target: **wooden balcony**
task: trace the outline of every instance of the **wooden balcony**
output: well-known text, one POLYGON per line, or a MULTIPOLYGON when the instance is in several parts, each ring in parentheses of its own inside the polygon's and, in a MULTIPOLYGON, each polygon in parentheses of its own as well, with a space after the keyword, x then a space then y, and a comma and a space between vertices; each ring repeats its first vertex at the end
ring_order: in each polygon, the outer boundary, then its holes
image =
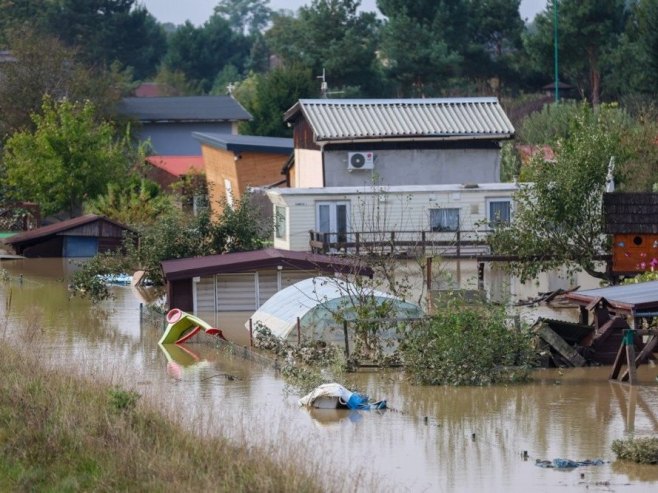
POLYGON ((482 230, 474 231, 468 230, 450 231, 378 231, 335 233, 326 233, 310 230, 310 248, 313 253, 332 254, 393 255, 403 257, 415 257, 433 255, 454 258, 475 258, 492 253, 485 239, 492 230, 482 230))

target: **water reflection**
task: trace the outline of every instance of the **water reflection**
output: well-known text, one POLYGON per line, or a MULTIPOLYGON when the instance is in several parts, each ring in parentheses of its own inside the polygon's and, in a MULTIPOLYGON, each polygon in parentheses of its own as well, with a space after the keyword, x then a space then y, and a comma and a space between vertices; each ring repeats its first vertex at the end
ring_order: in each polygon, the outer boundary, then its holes
POLYGON ((114 288, 115 302, 92 307, 86 300, 69 297, 64 276, 65 265, 36 259, 1 263, 13 276, 24 275, 24 283, 0 284, 0 310, 11 295, 11 305, 8 317, 7 339, 37 355, 47 365, 62 367, 92 379, 116 383, 139 392, 152 403, 197 433, 226 435, 242 444, 266 446, 274 454, 312 468, 317 477, 327 478, 327 491, 438 491, 455 492, 490 491, 582 491, 598 482, 624 486, 624 491, 646 491, 658 487, 658 468, 616 463, 573 471, 558 471, 534 467, 534 460, 559 458, 615 460, 609 446, 614 439, 658 433, 658 387, 655 367, 643 366, 638 373, 641 385, 636 387, 607 382, 608 368, 537 371, 532 385, 479 388, 456 388, 412 386, 397 371, 371 371, 352 374, 344 385, 387 400, 392 409, 384 413, 300 409, 296 396, 285 393, 285 385, 269 360, 248 356, 248 333, 244 327, 248 313, 209 321, 224 330, 234 331, 236 346, 218 348, 202 340, 162 352, 157 343, 163 327, 140 325, 140 300, 130 288, 114 288), (528 460, 524 462, 522 452, 528 451, 528 460), (36 336, 28 338, 32 325, 36 336), (350 478, 349 484, 336 478, 350 478))

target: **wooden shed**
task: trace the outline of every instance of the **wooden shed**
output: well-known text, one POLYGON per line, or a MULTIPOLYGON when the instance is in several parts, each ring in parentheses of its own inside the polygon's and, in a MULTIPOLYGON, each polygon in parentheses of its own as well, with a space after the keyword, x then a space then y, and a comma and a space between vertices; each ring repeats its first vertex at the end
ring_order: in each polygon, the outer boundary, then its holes
POLYGON ((30 258, 37 257, 91 257, 100 252, 115 251, 121 247, 125 234, 134 231, 124 225, 102 216, 90 214, 63 221, 24 232, 5 239, 4 242, 12 247, 17 254, 30 258))
POLYGON ((658 193, 605 193, 603 199, 603 209, 605 229, 605 233, 613 235, 612 250, 612 272, 619 275, 632 274, 658 269, 658 193))
POLYGON ((356 265, 352 261, 338 257, 268 248, 263 250, 169 260, 161 263, 167 290, 167 301, 169 307, 197 313, 204 312, 236 312, 240 311, 253 312, 277 292, 301 280, 316 276, 321 273, 332 275, 337 272, 373 276, 372 269, 356 265))

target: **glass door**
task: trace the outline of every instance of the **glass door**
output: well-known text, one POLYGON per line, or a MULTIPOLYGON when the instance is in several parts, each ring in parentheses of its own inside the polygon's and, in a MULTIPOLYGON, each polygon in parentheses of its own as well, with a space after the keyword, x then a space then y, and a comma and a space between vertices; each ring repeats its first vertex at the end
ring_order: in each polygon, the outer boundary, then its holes
POLYGON ((322 233, 328 234, 328 241, 333 244, 338 243, 345 243, 347 240, 347 233, 349 225, 349 202, 345 201, 328 201, 326 202, 318 202, 316 206, 316 230, 322 233))

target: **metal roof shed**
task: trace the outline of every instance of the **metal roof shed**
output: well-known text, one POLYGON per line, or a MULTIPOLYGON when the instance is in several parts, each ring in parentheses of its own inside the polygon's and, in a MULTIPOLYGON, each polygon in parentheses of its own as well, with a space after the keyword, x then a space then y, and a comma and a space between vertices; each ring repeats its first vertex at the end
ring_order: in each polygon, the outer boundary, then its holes
MULTIPOLYGON (((376 303, 393 302, 396 318, 419 318, 424 314, 418 305, 406 302, 390 294, 370 289, 360 289, 353 284, 341 280, 325 277, 315 277, 298 282, 275 294, 257 310, 251 318, 252 327, 264 326, 268 328, 275 337, 295 343, 298 336, 295 330, 298 318, 301 329, 300 337, 307 340, 320 340, 337 344, 345 343, 342 325, 335 321, 335 314, 340 312, 341 316, 351 321, 356 318, 355 308, 356 304, 355 299, 365 296, 372 297, 376 303)), ((245 326, 249 328, 249 321, 245 326)))
POLYGON ((584 308, 590 309, 601 303, 605 305, 614 312, 624 315, 635 317, 649 316, 649 313, 658 312, 658 281, 652 281, 641 283, 620 285, 588 290, 571 292, 566 294, 566 298, 584 308))
POLYGON ((276 292, 301 279, 312 277, 321 273, 337 273, 373 276, 373 269, 340 257, 269 248, 260 250, 162 261, 161 266, 166 281, 168 302, 169 307, 195 312, 240 311, 254 311, 276 292))

